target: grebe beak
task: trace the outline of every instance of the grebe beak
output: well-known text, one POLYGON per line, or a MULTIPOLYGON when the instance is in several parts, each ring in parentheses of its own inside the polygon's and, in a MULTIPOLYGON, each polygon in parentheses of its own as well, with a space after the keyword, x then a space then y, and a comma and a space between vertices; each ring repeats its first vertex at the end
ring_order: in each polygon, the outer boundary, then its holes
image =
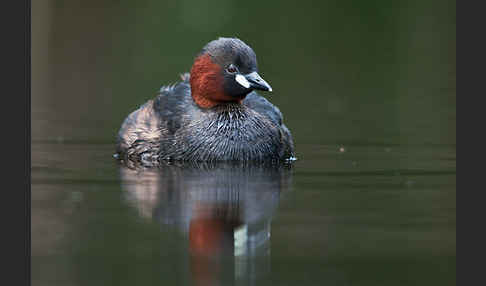
POLYGON ((246 79, 250 84, 250 88, 258 90, 260 90, 272 92, 272 89, 270 85, 256 72, 252 72, 244 76, 246 79))

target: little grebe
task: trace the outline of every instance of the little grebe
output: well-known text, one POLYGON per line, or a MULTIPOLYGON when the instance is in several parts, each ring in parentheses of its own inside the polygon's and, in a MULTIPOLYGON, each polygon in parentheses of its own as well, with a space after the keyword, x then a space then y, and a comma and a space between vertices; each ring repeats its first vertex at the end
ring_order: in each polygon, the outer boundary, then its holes
POLYGON ((276 161, 292 159, 294 155, 293 139, 290 132, 283 123, 282 115, 278 108, 253 90, 272 91, 270 85, 258 75, 256 56, 253 50, 241 40, 234 38, 220 38, 207 44, 196 57, 190 72, 182 75, 182 81, 174 85, 162 87, 157 97, 149 101, 133 112, 124 120, 117 138, 117 152, 120 158, 132 161, 152 161, 166 160, 189 161, 276 161))

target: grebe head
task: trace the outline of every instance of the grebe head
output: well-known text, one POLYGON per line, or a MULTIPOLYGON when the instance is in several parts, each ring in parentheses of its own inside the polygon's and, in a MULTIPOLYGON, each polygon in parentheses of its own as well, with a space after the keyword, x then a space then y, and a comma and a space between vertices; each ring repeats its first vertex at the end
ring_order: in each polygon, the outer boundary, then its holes
POLYGON ((208 43, 197 56, 191 69, 190 75, 191 93, 196 103, 201 107, 208 108, 227 102, 241 102, 247 94, 254 90, 273 91, 270 86, 258 73, 257 62, 255 52, 247 45, 242 41, 236 38, 220 38, 208 43))

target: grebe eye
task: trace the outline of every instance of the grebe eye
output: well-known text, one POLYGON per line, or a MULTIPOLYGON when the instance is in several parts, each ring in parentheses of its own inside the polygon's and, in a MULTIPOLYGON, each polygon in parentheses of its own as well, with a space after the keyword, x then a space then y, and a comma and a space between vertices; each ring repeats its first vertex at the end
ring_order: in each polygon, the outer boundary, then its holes
POLYGON ((232 74, 237 72, 239 70, 232 64, 230 64, 227 69, 227 73, 228 72, 232 74))

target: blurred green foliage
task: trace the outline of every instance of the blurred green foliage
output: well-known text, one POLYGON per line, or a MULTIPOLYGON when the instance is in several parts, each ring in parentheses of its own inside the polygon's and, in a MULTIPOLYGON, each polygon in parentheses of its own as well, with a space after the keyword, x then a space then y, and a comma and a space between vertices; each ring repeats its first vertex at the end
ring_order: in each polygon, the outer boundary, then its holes
POLYGON ((455 52, 456 28, 455 1, 349 1, 179 1, 51 1, 44 5, 33 3, 33 81, 46 81, 41 87, 33 86, 33 139, 62 137, 68 140, 95 140, 112 143, 124 116, 155 95, 160 86, 178 81, 180 73, 189 71, 194 57, 204 44, 220 36, 236 36, 247 42, 257 53, 260 71, 274 88, 274 93, 261 93, 281 109, 298 145, 304 143, 330 143, 455 144, 456 57, 455 52), (35 122, 36 114, 47 114, 48 123, 35 122), (45 49, 39 49, 39 42, 44 42, 45 49))

